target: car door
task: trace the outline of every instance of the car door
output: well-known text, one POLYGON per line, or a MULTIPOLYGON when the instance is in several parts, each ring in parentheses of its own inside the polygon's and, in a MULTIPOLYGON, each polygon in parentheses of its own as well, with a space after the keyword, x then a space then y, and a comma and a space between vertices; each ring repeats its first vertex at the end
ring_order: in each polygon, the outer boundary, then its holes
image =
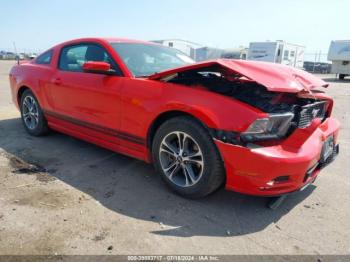
POLYGON ((123 78, 117 65, 109 54, 101 45, 94 43, 81 43, 79 44, 69 45, 62 48, 59 55, 58 68, 51 81, 50 92, 52 100, 52 112, 46 112, 50 117, 55 118, 57 124, 84 135, 105 140, 118 144, 118 137, 116 134, 120 127, 120 92, 123 78), (115 74, 110 75, 99 73, 84 72, 82 69, 83 64, 88 61, 101 61, 110 63, 115 74))

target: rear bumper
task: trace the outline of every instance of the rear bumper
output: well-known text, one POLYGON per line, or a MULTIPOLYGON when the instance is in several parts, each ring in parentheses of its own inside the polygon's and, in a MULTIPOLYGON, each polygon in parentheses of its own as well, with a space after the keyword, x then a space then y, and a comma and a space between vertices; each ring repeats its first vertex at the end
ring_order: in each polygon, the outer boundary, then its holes
POLYGON ((321 169, 334 159, 339 148, 337 143, 340 124, 335 118, 329 118, 321 124, 314 123, 306 129, 296 129, 293 134, 278 145, 250 148, 224 143, 220 141, 215 141, 224 160, 226 172, 226 189, 246 194, 265 196, 276 196, 297 191, 301 189, 315 180, 321 169), (336 146, 333 154, 329 157, 325 163, 320 163, 320 158, 323 145, 326 140, 330 136, 334 136, 334 142, 336 146), (279 181, 273 181, 277 178, 282 176, 286 178, 279 181))

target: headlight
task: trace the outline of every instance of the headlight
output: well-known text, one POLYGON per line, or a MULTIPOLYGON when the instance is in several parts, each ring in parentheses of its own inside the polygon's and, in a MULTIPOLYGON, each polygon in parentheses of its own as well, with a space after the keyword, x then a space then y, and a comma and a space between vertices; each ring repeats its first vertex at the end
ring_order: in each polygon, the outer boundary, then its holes
POLYGON ((294 113, 286 113, 282 114, 270 114, 268 117, 255 120, 244 133, 241 134, 241 140, 245 142, 259 141, 273 139, 278 139, 284 137, 290 128, 291 122, 294 117, 294 113))

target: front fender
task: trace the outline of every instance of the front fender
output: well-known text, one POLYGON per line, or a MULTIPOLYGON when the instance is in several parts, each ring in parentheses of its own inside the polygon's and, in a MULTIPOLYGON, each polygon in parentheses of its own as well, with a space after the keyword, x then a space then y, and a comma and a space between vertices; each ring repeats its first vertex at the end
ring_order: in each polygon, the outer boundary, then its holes
POLYGON ((235 99, 218 94, 209 91, 185 87, 186 90, 178 90, 177 87, 173 86, 167 90, 171 90, 170 95, 168 92, 167 97, 172 97, 165 104, 158 112, 163 113, 167 111, 182 111, 193 116, 198 119, 210 128, 240 132, 245 131, 251 123, 260 117, 265 117, 267 114, 249 105, 235 99))

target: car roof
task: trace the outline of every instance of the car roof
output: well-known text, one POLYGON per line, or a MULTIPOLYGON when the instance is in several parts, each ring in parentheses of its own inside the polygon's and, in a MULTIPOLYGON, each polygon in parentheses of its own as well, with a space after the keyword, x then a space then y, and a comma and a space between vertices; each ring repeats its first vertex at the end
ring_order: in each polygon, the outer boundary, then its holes
POLYGON ((153 44, 153 42, 138 40, 123 38, 100 38, 103 39, 105 41, 113 43, 113 42, 126 43, 142 43, 153 44))
POLYGON ((107 43, 134 43, 153 44, 158 45, 158 44, 151 42, 146 41, 129 39, 125 38, 101 37, 88 37, 86 38, 81 38, 70 40, 59 44, 56 46, 61 46, 69 44, 79 43, 80 42, 102 42, 100 41, 107 43))

